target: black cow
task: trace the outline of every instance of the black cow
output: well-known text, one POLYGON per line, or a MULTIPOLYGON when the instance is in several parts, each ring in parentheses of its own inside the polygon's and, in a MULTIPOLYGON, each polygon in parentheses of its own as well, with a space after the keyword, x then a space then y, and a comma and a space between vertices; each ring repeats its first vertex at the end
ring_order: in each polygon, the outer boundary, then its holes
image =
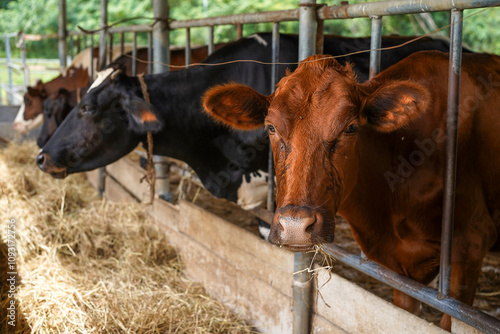
POLYGON ((37 140, 37 144, 41 149, 43 147, 54 133, 59 125, 61 124, 72 109, 77 105, 77 101, 83 96, 84 96, 89 86, 77 90, 69 91, 64 88, 60 88, 56 93, 48 97, 43 103, 43 125, 37 140))
MULTIPOLYGON (((215 196, 234 201, 248 210, 265 202, 268 148, 268 138, 264 128, 247 132, 231 130, 209 118, 202 110, 201 99, 205 91, 212 86, 229 82, 245 84, 265 95, 271 94, 271 66, 252 62, 240 62, 217 66, 209 65, 236 60, 257 60, 263 62, 271 62, 271 34, 265 33, 236 41, 216 51, 204 61, 207 66, 199 66, 185 70, 145 76, 145 80, 151 100, 151 104, 145 102, 139 81, 136 77, 128 77, 119 69, 108 69, 102 72, 102 78, 96 81, 77 107, 73 109, 36 158, 41 169, 55 177, 64 177, 68 174, 91 170, 114 162, 134 149, 141 142, 147 147, 146 131, 154 132, 154 154, 173 157, 187 162, 196 172, 206 188, 215 196)), ((382 52, 382 69, 418 50, 430 49, 448 51, 448 42, 425 38, 401 48, 382 52)), ((339 55, 349 52, 369 49, 369 38, 346 38, 331 36, 325 38, 324 53, 339 55)), ((280 63, 297 63, 298 47, 298 37, 294 35, 280 35, 280 63)), ((355 69, 362 80, 368 78, 369 52, 350 57, 337 59, 342 63, 349 61, 355 62, 355 69)), ((397 45, 407 41, 411 37, 388 37, 383 39, 383 47, 397 45)), ((286 68, 295 69, 297 65, 279 65, 278 70, 278 79, 284 76, 286 68)))

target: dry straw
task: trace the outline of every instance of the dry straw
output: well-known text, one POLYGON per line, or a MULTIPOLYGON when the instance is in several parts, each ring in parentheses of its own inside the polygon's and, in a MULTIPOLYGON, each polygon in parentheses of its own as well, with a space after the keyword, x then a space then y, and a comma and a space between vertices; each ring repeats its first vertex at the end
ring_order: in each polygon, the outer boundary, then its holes
MULTIPOLYGON (((2 320, 6 319, 6 309, 10 300, 7 294, 6 241, 7 219, 16 218, 17 267, 16 320, 15 333, 249 333, 253 331, 219 302, 208 297, 200 285, 189 282, 183 275, 179 258, 156 225, 145 215, 141 206, 128 203, 113 203, 98 199, 82 175, 73 175, 64 180, 55 180, 38 170, 33 159, 38 151, 33 142, 0 148, 0 201, 1 243, 0 276, 2 284, 0 314, 2 320)), ((0 326, 0 332, 15 332, 4 320, 0 326)))

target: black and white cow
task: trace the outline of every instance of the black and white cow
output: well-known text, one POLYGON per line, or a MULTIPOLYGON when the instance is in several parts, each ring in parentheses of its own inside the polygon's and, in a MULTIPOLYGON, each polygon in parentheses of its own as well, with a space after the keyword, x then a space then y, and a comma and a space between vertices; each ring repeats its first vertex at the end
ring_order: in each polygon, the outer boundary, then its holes
MULTIPOLYGON (((41 151, 37 158, 37 163, 41 169, 55 177, 64 177, 68 174, 90 170, 110 164, 130 152, 141 142, 147 147, 146 131, 154 132, 154 154, 173 157, 185 161, 193 168, 206 188, 215 196, 234 201, 247 210, 265 203, 267 187, 266 183, 268 151, 268 138, 264 128, 252 131, 235 131, 215 122, 202 111, 201 98, 206 90, 215 85, 231 82, 237 82, 251 87, 262 94, 269 95, 271 91, 271 66, 254 62, 238 62, 215 66, 210 65, 239 60, 254 60, 262 62, 271 62, 271 34, 263 33, 228 44, 215 52, 204 61, 205 66, 198 66, 185 70, 145 76, 144 78, 152 104, 145 102, 138 77, 127 77, 120 68, 109 68, 103 71, 79 104, 70 113, 41 151)), ((448 42, 426 38, 401 48, 382 52, 382 69, 387 67, 415 51, 427 49, 448 51, 448 42)), ((334 36, 326 36, 324 46, 324 53, 338 55, 350 52, 369 49, 369 38, 345 38, 334 36)), ((297 63, 298 47, 298 36, 281 34, 280 39, 280 63, 297 63)), ((364 53, 351 57, 337 59, 343 63, 350 61, 355 63, 355 69, 362 80, 368 79, 369 53, 364 53)), ((383 46, 398 45, 410 39, 409 37, 388 37, 383 39, 383 46)), ((286 68, 295 69, 297 65, 278 65, 278 79, 284 76, 286 68)))

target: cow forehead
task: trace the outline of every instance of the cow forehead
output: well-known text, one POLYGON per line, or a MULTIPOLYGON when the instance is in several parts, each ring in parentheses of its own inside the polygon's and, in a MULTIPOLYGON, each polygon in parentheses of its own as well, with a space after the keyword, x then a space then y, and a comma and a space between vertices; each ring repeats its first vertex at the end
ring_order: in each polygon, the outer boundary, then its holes
POLYGON ((87 92, 88 93, 93 89, 101 85, 101 84, 116 70, 112 68, 108 68, 104 70, 97 73, 97 77, 96 79, 89 88, 87 92))

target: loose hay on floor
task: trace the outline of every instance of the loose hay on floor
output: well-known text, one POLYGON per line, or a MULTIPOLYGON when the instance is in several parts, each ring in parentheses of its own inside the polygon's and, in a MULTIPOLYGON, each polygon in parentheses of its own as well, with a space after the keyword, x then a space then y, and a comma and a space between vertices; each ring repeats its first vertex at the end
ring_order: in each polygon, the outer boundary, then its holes
MULTIPOLYGON (((0 149, 0 181, 1 253, 1 317, 5 320, 9 303, 7 277, 7 222, 11 217, 16 219, 17 270, 15 303, 16 307, 16 333, 250 333, 252 329, 227 310, 222 304, 206 295, 202 287, 185 279, 179 259, 158 228, 144 213, 141 205, 113 203, 98 199, 82 175, 73 175, 64 180, 56 180, 38 170, 34 161, 38 149, 33 142, 20 145, 12 145, 0 149)), ((2 321, 0 332, 12 331, 12 327, 2 321)))

